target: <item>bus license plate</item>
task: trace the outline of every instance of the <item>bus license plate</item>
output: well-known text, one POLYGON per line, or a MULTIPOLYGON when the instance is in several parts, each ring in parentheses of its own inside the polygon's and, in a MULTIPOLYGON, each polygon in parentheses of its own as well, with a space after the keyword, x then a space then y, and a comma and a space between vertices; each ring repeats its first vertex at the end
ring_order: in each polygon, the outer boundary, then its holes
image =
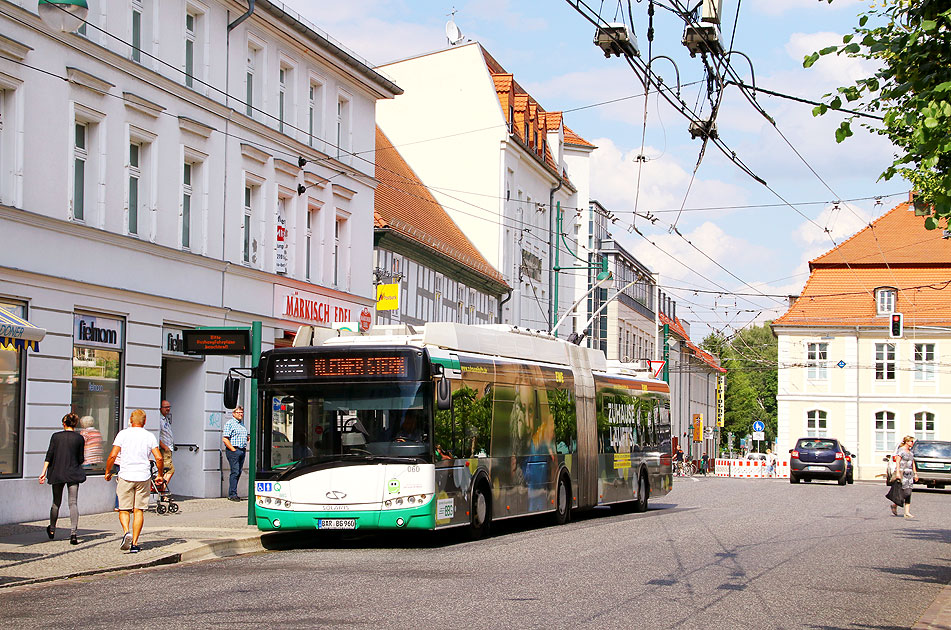
POLYGON ((356 529, 356 519, 318 519, 317 528, 320 529, 356 529))

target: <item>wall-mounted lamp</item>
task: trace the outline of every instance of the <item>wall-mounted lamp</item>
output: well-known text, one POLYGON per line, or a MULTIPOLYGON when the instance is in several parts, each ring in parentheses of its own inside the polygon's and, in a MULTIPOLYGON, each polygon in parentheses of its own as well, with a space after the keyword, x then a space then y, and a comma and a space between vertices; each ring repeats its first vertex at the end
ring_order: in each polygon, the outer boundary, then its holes
POLYGON ((86 0, 38 0, 38 13, 43 22, 49 26, 65 32, 72 32, 76 30, 83 24, 88 13, 88 5, 86 0))

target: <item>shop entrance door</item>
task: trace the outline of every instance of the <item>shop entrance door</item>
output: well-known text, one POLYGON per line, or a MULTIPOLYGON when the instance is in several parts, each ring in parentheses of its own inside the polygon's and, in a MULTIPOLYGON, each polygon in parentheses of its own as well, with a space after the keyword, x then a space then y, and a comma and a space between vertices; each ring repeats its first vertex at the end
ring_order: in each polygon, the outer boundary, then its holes
MULTIPOLYGON (((176 449, 173 453, 175 472, 169 488, 174 496, 189 496, 196 497, 219 496, 217 492, 219 472, 215 469, 205 472, 203 462, 205 455, 205 377, 204 362, 192 359, 165 357, 162 362, 162 398, 169 401, 172 406, 172 425, 176 449)), ((216 461, 216 457, 212 455, 211 460, 216 461)))

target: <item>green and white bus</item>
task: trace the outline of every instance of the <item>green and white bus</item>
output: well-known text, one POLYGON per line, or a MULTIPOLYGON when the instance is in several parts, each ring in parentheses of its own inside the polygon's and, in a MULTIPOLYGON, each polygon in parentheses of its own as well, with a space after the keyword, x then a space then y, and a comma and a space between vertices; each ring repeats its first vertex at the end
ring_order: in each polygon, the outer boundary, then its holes
POLYGON ((485 534, 493 521, 531 514, 550 513, 556 523, 565 523, 573 510, 609 504, 631 504, 636 510, 646 510, 649 498, 665 495, 671 488, 669 389, 666 383, 606 362, 602 353, 547 336, 502 325, 479 326, 431 322, 417 331, 405 326, 376 328, 368 335, 329 338, 313 346, 276 349, 263 353, 257 372, 259 383, 258 453, 254 499, 257 524, 260 530, 434 529, 466 527, 475 538, 485 534))

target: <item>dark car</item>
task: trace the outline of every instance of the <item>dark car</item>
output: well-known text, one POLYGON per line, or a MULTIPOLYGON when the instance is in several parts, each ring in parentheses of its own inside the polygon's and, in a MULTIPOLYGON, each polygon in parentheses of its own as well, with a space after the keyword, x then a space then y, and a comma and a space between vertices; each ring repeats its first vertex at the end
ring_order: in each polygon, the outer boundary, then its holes
POLYGON ((946 483, 951 483, 951 441, 917 440, 913 447, 914 458, 918 476, 918 483, 925 484, 930 487, 944 488, 946 483))
POLYGON ((840 485, 846 485, 848 480, 847 471, 848 466, 844 449, 835 438, 800 438, 797 442, 796 447, 790 450, 790 483, 797 484, 801 480, 810 481, 814 479, 835 480, 840 485))

